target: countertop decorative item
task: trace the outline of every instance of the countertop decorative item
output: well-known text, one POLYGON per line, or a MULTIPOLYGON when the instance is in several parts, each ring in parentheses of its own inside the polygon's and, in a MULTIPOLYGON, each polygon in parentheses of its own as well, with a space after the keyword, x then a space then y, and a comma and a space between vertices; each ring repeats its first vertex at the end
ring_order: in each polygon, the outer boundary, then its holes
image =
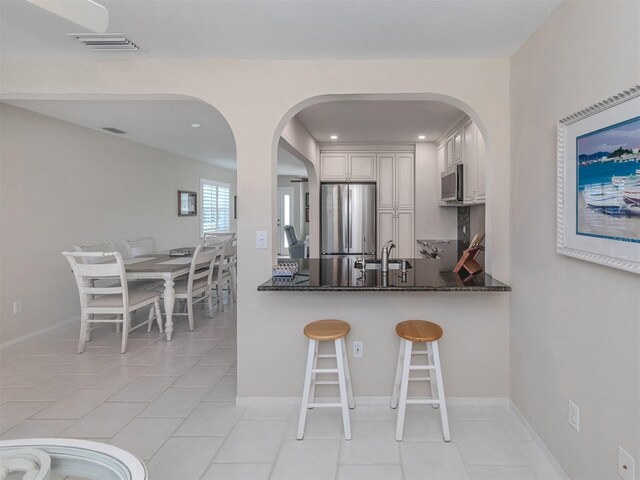
POLYGON ((640 84, 628 89, 560 120, 557 127, 557 253, 619 269, 640 274, 640 133, 640 84))
POLYGON ((482 271, 482 267, 476 260, 476 259, 480 252, 485 249, 481 245, 485 237, 485 233, 481 233, 475 235, 467 249, 463 253, 460 259, 453 270, 454 273, 458 273, 462 270, 466 271, 469 275, 462 281, 468 281, 482 271))
POLYGON ((191 256, 193 255, 194 248, 192 247, 184 247, 182 248, 178 248, 172 249, 169 251, 169 255, 172 256, 176 257, 191 256))

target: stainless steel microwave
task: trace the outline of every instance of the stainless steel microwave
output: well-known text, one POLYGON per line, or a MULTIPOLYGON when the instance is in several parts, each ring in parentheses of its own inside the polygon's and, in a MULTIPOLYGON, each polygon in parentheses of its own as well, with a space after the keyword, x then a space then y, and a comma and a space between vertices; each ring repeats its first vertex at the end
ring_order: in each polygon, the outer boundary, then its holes
POLYGON ((460 164, 444 171, 441 176, 441 201, 463 201, 463 165, 460 164))

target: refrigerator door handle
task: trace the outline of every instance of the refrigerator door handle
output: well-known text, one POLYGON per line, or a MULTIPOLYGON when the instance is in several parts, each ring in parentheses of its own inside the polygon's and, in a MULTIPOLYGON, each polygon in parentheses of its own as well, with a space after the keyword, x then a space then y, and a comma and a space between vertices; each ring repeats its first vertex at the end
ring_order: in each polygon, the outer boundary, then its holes
POLYGON ((348 223, 349 221, 348 230, 348 245, 350 252, 348 253, 351 253, 351 249, 353 248, 352 243, 353 238, 352 225, 352 215, 351 192, 351 188, 349 188, 348 191, 349 192, 348 199, 348 223))

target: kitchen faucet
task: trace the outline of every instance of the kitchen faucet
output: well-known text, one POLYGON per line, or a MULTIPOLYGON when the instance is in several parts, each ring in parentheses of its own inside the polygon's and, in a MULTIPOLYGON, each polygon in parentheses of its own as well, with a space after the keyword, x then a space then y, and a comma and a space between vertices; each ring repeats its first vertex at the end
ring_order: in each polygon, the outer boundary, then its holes
POLYGON ((382 273, 388 273, 389 268, 388 267, 389 258, 390 252, 396 246, 391 239, 385 245, 382 250, 381 257, 381 269, 382 273))

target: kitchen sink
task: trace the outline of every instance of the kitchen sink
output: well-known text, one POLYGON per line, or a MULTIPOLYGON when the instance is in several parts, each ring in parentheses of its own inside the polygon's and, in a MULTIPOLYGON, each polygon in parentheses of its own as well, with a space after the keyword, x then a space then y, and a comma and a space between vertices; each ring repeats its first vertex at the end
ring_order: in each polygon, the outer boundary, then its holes
MULTIPOLYGON (((382 265, 380 259, 366 259, 366 270, 381 270, 382 265)), ((389 270, 400 270, 402 267, 402 259, 393 259, 388 261, 389 270)), ((354 268, 358 269, 362 269, 362 265, 361 261, 356 261, 354 264, 354 268)), ((413 267, 409 261, 406 261, 407 270, 413 267)))

